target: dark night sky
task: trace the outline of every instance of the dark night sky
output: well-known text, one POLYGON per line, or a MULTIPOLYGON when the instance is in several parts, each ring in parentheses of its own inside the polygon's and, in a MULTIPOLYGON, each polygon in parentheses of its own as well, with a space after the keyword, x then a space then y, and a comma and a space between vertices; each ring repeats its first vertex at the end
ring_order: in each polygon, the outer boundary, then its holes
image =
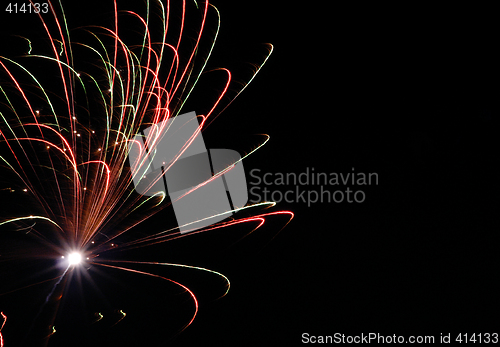
MULTIPOLYGON (((169 343, 176 345, 268 346, 300 344, 301 334, 331 335, 335 333, 437 334, 451 332, 489 332, 498 327, 499 289, 497 198, 499 191, 497 176, 499 114, 498 23, 488 18, 491 9, 415 8, 316 6, 307 2, 297 5, 280 2, 270 6, 268 1, 213 1, 221 13, 221 33, 211 63, 218 67, 250 61, 262 43, 271 42, 276 47, 272 57, 249 87, 207 131, 207 142, 225 145, 224 134, 271 134, 271 142, 244 162, 247 173, 254 167, 266 172, 300 173, 313 166, 316 172, 378 172, 379 185, 366 187, 366 202, 358 203, 280 203, 274 209, 292 210, 297 217, 269 243, 286 219, 272 218, 263 228, 231 248, 223 233, 197 236, 167 247, 175 260, 220 271, 231 279, 232 289, 226 298, 201 305, 198 319, 185 332, 169 343)), ((76 19, 84 24, 100 1, 88 1, 76 19)), ((142 255, 171 261, 167 253, 157 248, 142 255)), ((71 6, 67 4, 68 17, 72 18, 71 6)), ((294 189, 276 186, 271 189, 294 189)))

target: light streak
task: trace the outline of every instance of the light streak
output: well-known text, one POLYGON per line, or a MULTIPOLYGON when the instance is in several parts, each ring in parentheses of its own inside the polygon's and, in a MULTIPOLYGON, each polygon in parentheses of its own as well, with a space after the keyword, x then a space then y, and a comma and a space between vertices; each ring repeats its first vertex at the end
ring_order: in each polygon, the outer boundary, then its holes
POLYGON ((1 334, 3 327, 4 327, 7 320, 7 316, 2 312, 0 312, 0 317, 1 315, 3 322, 2 320, 2 325, 0 327, 0 347, 3 347, 4 345, 2 333, 1 334))
POLYGON ((216 271, 201 267, 182 264, 171 263, 151 262, 134 261, 120 260, 104 260, 105 262, 118 263, 123 263, 149 265, 153 265, 168 266, 175 267, 184 268, 202 271, 209 273, 214 274, 222 278, 226 283, 226 289, 224 293, 217 299, 224 297, 229 292, 230 288, 230 281, 228 277, 221 273, 216 271))

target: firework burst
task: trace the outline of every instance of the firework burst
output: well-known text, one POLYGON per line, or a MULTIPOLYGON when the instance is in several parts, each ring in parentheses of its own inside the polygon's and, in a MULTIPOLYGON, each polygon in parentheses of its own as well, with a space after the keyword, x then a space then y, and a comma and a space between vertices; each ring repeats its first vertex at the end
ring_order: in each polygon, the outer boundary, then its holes
MULTIPOLYGON (((272 45, 265 45, 260 64, 255 66, 246 83, 233 83, 230 71, 223 68, 207 70, 206 66, 217 38, 219 27, 219 11, 207 2, 179 2, 175 7, 169 2, 147 2, 145 14, 119 9, 115 0, 112 27, 98 26, 84 27, 70 33, 62 5, 48 2, 48 14, 37 13, 46 39, 36 42, 27 37, 19 37, 27 49, 23 57, 0 56, 0 113, 0 159, 2 180, 1 193, 5 203, 0 221, 0 231, 10 242, 2 241, 1 260, 9 264, 14 261, 24 262, 28 259, 57 261, 58 266, 43 272, 43 279, 9 277, 4 294, 47 285, 46 297, 33 318, 44 322, 44 331, 39 334, 46 343, 56 332, 53 321, 61 298, 75 275, 93 281, 85 270, 91 266, 164 281, 178 287, 191 299, 192 311, 179 330, 183 330, 193 322, 198 311, 198 301, 193 291, 180 282, 144 269, 152 265, 181 269, 186 268, 217 276, 227 282, 222 296, 229 290, 229 281, 223 274, 200 267, 179 264, 124 260, 117 261, 116 251, 145 247, 215 229, 250 223, 252 231, 261 226, 267 216, 284 214, 290 220, 293 215, 290 211, 268 212, 229 219, 199 230, 181 234, 178 226, 145 232, 136 232, 145 220, 167 209, 171 202, 162 190, 144 197, 134 190, 134 171, 130 167, 146 164, 129 162, 130 144, 135 135, 153 125, 156 131, 145 140, 145 145, 151 152, 169 132, 167 124, 182 112, 199 81, 208 76, 215 76, 218 84, 209 102, 195 101, 199 120, 198 133, 214 120, 250 83, 272 52, 272 45), (122 35, 124 27, 134 27, 133 35, 122 35)), ((262 134, 240 161, 262 146, 269 138, 262 134)), ((236 209, 250 211, 275 205, 272 201, 236 209)), ((118 310, 115 325, 125 319, 126 312, 118 310)), ((234 162, 213 177, 218 177, 234 167, 234 162)), ((177 159, 193 140, 195 133, 185 144, 177 159)), ((102 321, 102 313, 96 312, 94 323, 102 321)), ((3 327, 7 317, 2 313, 3 327)), ((159 174, 152 182, 163 178, 159 174)))

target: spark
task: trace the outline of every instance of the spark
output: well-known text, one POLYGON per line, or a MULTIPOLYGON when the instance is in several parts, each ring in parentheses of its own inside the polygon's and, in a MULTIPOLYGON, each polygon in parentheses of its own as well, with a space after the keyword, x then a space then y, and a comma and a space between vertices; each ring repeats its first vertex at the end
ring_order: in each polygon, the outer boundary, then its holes
POLYGON ((96 323, 103 319, 104 316, 101 314, 103 313, 97 312, 95 314, 96 318, 97 316, 96 320, 93 321, 93 323, 96 323))
POLYGON ((56 333, 56 330, 54 324, 51 328, 51 330, 48 336, 50 336, 56 333))
POLYGON ((120 309, 119 311, 118 309, 118 312, 121 316, 120 317, 113 325, 113 326, 118 324, 120 322, 126 317, 126 313, 124 312, 122 312, 124 311, 120 309))

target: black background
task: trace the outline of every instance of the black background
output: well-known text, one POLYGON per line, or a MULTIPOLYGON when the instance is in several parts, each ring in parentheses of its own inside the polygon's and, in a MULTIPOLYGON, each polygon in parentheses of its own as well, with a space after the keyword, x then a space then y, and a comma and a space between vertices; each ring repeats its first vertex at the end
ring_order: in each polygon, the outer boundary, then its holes
MULTIPOLYGON (((264 172, 303 172, 308 167, 320 172, 378 172, 380 185, 366 188, 367 198, 363 204, 318 203, 308 207, 303 203, 280 203, 274 208, 293 211, 296 218, 269 243, 287 220, 281 217, 271 218, 264 228, 230 248, 221 233, 194 237, 173 246, 176 259, 220 271, 229 277, 233 286, 226 298, 201 305, 198 318, 187 330, 173 340, 165 338, 165 344, 192 346, 207 345, 267 346, 300 344, 302 332, 317 335, 370 333, 420 335, 453 332, 491 332, 498 327, 498 224, 497 220, 499 100, 498 39, 499 23, 489 16, 491 9, 479 8, 343 5, 258 1, 213 1, 221 13, 221 32, 211 63, 215 66, 247 61, 263 42, 271 42, 276 50, 255 80, 207 130, 207 140, 228 132, 246 135, 266 133, 272 137, 268 144, 245 161, 245 169, 259 168, 264 172)), ((103 2, 89 2, 65 5, 69 19, 81 22, 92 21, 103 2)), ((168 254, 157 250, 146 255, 158 254, 162 261, 170 261, 168 254)), ((2 20, 10 15, 2 13, 2 20)))

